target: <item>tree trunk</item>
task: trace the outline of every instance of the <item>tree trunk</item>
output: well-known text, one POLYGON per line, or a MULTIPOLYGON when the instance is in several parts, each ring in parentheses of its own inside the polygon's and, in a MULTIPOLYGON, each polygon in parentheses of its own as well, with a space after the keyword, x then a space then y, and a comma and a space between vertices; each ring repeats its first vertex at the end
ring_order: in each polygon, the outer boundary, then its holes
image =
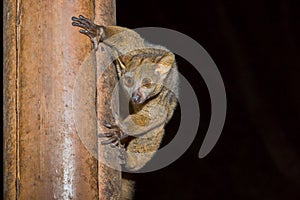
MULTIPOLYGON (((96 73, 91 56, 92 45, 88 38, 81 35, 71 24, 71 17, 81 14, 93 19, 95 5, 90 1, 36 1, 4 0, 4 7, 4 107, 4 172, 4 199, 96 199, 100 197, 106 199, 98 190, 96 148, 88 148, 97 146, 95 102, 96 84, 96 73), (88 69, 83 68, 90 65, 88 69)), ((107 15, 103 24, 115 22, 115 9, 113 0, 96 1, 98 7, 110 2, 112 6, 96 14, 96 19, 107 15)), ((100 179, 111 178, 100 174, 103 168, 99 168, 99 175, 100 179)), ((118 177, 120 183, 120 172, 113 170, 118 177)), ((98 184, 103 184, 101 179, 98 184)))
MULTIPOLYGON (((117 105, 116 98, 112 106, 111 102, 112 94, 115 86, 117 82, 117 77, 115 67, 112 65, 110 65, 111 61, 111 49, 101 43, 97 51, 96 52, 97 74, 97 104, 98 130, 100 134, 108 130, 102 126, 102 122, 106 121, 110 122, 114 121, 111 111, 111 107, 117 105)), ((99 138, 98 147, 98 171, 99 189, 100 199, 121 199, 121 178, 120 165, 118 162, 118 157, 119 153, 116 148, 112 148, 108 146, 101 145, 102 138, 99 138)), ((116 25, 115 0, 101 0, 96 2, 95 7, 95 23, 102 25, 116 25)))

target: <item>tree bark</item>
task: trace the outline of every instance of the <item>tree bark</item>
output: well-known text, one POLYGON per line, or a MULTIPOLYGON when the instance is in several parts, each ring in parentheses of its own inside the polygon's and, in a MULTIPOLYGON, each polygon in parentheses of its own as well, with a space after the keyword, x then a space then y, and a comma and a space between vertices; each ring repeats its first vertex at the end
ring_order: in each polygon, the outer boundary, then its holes
POLYGON ((4 94, 4 107, 3 111, 4 117, 4 161, 3 165, 4 169, 4 199, 16 199, 17 193, 16 183, 17 179, 17 142, 17 112, 16 114, 17 103, 16 99, 17 95, 17 89, 16 91, 17 84, 16 80, 17 76, 16 41, 16 17, 16 10, 15 1, 5 0, 4 3, 3 25, 4 33, 3 37, 4 41, 4 53, 3 51, 4 59, 4 88, 3 92, 4 94))
MULTIPOLYGON (((118 98, 113 101, 111 101, 114 88, 117 82, 117 77, 115 67, 111 63, 111 48, 101 44, 96 52, 97 74, 97 106, 98 128, 98 132, 102 133, 108 130, 102 126, 102 122, 106 121, 110 122, 114 122, 111 110, 112 106, 116 106, 118 98)), ((98 170, 99 192, 100 199, 121 199, 121 173, 118 155, 119 155, 118 149, 108 146, 101 145, 101 141, 106 140, 102 138, 99 138, 98 145, 98 170)), ((95 18, 94 23, 102 25, 115 25, 116 23, 115 0, 100 0, 95 2, 95 18)))
POLYGON ((4 179, 4 199, 98 199, 97 160, 84 144, 79 133, 86 126, 85 135, 91 135, 85 142, 92 143, 96 141, 96 132, 95 97, 95 70, 82 70, 82 64, 90 54, 92 48, 89 39, 81 35, 71 24, 71 16, 82 14, 92 19, 95 5, 90 1, 36 1, 4 0, 4 7, 4 78, 4 132, 4 154, 5 158, 4 165, 5 174, 4 179), (83 109, 79 109, 75 105, 82 105, 83 109), (81 87, 77 86, 80 81, 81 87))

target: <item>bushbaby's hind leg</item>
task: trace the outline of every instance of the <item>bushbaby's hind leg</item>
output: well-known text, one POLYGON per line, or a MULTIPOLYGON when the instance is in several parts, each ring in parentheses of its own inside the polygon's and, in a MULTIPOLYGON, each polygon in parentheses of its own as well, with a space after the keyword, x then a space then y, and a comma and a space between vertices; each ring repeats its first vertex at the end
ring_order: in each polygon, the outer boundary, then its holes
POLYGON ((140 137, 135 138, 129 142, 129 143, 126 149, 126 163, 125 165, 126 169, 134 171, 138 170, 145 166, 147 162, 149 162, 154 155, 157 151, 161 143, 164 133, 164 129, 160 129, 162 130, 153 130, 150 132, 140 137))

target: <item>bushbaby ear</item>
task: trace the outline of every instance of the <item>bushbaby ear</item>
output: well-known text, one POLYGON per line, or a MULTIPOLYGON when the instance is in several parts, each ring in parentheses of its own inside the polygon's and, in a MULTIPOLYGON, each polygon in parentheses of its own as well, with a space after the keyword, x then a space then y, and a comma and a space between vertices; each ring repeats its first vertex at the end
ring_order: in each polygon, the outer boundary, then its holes
POLYGON ((168 73, 174 64, 175 60, 175 57, 173 53, 169 52, 168 52, 160 58, 157 62, 157 66, 155 70, 155 73, 157 73, 161 75, 164 75, 168 73))
POLYGON ((118 75, 120 78, 126 71, 126 67, 123 61, 122 60, 120 55, 118 51, 116 50, 114 50, 115 58, 116 58, 115 62, 118 75))

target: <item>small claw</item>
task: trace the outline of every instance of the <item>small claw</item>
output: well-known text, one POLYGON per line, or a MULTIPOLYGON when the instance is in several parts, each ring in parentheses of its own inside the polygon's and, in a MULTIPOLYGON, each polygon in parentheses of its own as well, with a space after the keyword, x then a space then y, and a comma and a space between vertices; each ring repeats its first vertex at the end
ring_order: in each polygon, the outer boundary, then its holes
POLYGON ((99 133, 98 136, 98 137, 103 138, 101 137, 105 137, 107 136, 103 133, 99 133))
POLYGON ((87 30, 79 30, 79 32, 87 36, 92 40, 92 36, 90 34, 87 30))
POLYGON ((79 15, 79 18, 82 19, 89 21, 89 20, 82 15, 79 15))
POLYGON ((108 132, 106 133, 100 133, 99 132, 98 137, 110 137, 116 134, 113 132, 108 132))
POLYGON ((102 145, 105 145, 113 143, 117 141, 118 142, 116 138, 111 138, 107 140, 101 142, 102 145))
POLYGON ((109 133, 105 133, 106 138, 107 137, 110 137, 116 134, 113 132, 107 132, 109 133))
POLYGON ((81 30, 83 29, 79 30, 79 32, 84 34, 88 34, 88 31, 86 30, 81 30))
POLYGON ((70 19, 73 21, 77 21, 78 19, 78 18, 74 16, 70 19))
POLYGON ((104 126, 109 129, 118 129, 118 126, 117 125, 113 125, 105 121, 104 123, 103 121, 103 126, 104 126))
POLYGON ((118 146, 119 142, 117 139, 116 141, 111 143, 110 146, 110 147, 114 148, 118 146))
POLYGON ((87 29, 87 26, 84 24, 76 22, 72 22, 72 25, 75 26, 85 29, 87 29))
POLYGON ((101 124, 104 124, 102 125, 108 128, 111 128, 112 126, 112 125, 105 121, 101 124))
POLYGON ((95 24, 87 18, 81 15, 79 15, 79 20, 80 20, 88 24, 89 25, 95 24))
POLYGON ((79 26, 79 23, 77 22, 72 22, 72 25, 75 26, 79 26))

